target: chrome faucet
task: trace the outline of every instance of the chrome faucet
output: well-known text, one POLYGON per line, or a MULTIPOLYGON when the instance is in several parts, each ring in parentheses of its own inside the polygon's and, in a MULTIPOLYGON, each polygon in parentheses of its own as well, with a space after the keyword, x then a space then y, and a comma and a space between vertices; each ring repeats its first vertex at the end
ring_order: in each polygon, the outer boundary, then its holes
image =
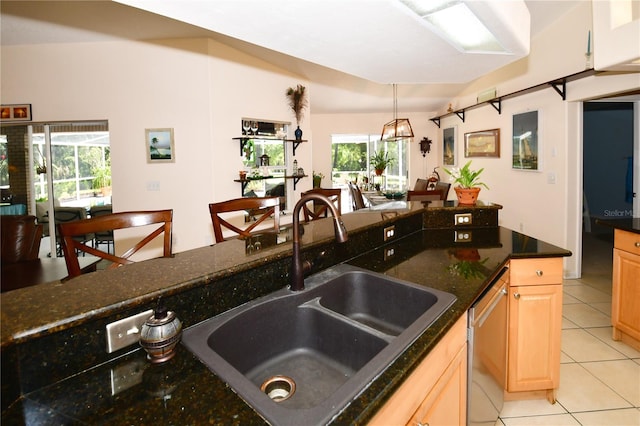
POLYGON ((290 289, 293 291, 299 291, 304 290, 304 275, 312 266, 311 262, 302 260, 300 252, 301 245, 300 240, 300 222, 299 217, 301 209, 305 203, 312 200, 321 202, 327 205, 333 216, 335 237, 338 242, 342 243, 348 240, 348 234, 340 215, 332 201, 323 194, 312 193, 303 196, 296 204, 293 210, 293 251, 290 282, 290 289))

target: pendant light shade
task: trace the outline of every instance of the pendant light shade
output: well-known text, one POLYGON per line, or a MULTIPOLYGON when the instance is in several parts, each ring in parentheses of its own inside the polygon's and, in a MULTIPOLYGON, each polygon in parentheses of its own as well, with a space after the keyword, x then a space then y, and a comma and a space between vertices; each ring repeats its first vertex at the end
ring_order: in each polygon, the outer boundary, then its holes
POLYGON ((396 84, 393 84, 394 113, 394 119, 383 126, 381 136, 381 140, 395 140, 414 137, 411 125, 408 118, 397 118, 397 89, 396 84))

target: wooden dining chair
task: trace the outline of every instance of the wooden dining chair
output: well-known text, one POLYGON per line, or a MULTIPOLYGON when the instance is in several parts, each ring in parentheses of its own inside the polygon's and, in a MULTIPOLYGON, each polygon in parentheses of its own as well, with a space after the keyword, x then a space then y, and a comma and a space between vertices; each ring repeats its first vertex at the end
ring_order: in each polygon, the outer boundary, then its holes
MULTIPOLYGON (((87 219, 87 211, 85 207, 55 207, 54 210, 56 228, 61 223, 73 222, 87 219)), ((91 232, 73 235, 74 240, 83 243, 87 243, 94 244, 95 234, 91 232)), ((62 236, 58 233, 56 237, 57 251, 57 256, 62 256, 62 236)))
MULTIPOLYGON (((318 219, 328 217, 328 205, 321 203, 316 203, 312 200, 311 200, 303 205, 304 220, 307 222, 318 219)), ((325 188, 315 188, 301 193, 301 197, 313 193, 325 195, 335 206, 338 212, 341 212, 341 189, 325 188)))
POLYGON ((163 234, 163 257, 172 257, 172 221, 173 211, 169 209, 154 211, 134 211, 114 213, 82 220, 57 224, 58 232, 62 240, 62 247, 70 279, 82 274, 77 257, 78 252, 84 252, 112 262, 107 268, 115 268, 127 264, 134 263, 130 257, 157 237, 163 234), (76 240, 74 236, 92 233, 97 233, 135 227, 153 225, 160 224, 160 226, 151 232, 123 254, 119 256, 91 247, 80 241, 76 240))
POLYGON ((441 200, 447 200, 449 191, 451 186, 451 183, 449 183, 440 181, 435 184, 435 190, 441 191, 442 193, 441 200))
POLYGON ((353 211, 355 211, 366 207, 362 193, 355 183, 349 182, 349 188, 351 196, 352 202, 352 207, 353 211))
POLYGON ((209 209, 213 226, 216 243, 224 241, 229 238, 224 238, 222 228, 224 227, 243 237, 248 237, 258 232, 263 232, 264 229, 256 230, 258 226, 273 216, 273 230, 277 233, 279 232, 280 210, 280 197, 245 197, 216 203, 209 203, 209 209), (253 221, 242 228, 231 223, 221 216, 222 213, 236 212, 245 211, 252 216, 260 216, 253 221))
MULTIPOLYGON (((100 244, 107 244, 107 252, 114 253, 114 231, 112 230, 101 232, 95 232, 95 247, 99 247, 100 244)), ((101 216, 108 215, 113 213, 112 209, 112 205, 102 205, 98 206, 92 206, 89 211, 91 217, 96 217, 101 216)))

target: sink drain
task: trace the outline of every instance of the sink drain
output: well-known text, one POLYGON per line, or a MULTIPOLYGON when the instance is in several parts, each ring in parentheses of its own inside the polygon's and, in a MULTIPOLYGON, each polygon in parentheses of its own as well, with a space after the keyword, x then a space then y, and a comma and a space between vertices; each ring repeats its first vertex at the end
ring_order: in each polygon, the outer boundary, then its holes
POLYGON ((285 376, 277 375, 278 376, 273 376, 264 381, 260 389, 270 398, 275 402, 282 402, 289 398, 295 393, 296 387, 295 382, 290 378, 285 376))

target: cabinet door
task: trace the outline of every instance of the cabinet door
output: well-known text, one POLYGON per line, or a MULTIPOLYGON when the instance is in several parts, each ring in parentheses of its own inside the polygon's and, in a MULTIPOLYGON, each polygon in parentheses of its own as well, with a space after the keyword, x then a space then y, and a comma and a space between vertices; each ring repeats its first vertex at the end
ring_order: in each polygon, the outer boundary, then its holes
MULTIPOLYGON (((612 324, 615 329, 621 331, 640 341, 640 256, 618 249, 614 249, 613 278, 612 301, 612 324)), ((619 337, 614 334, 614 339, 619 337)))
POLYGON ((511 392, 556 389, 559 385, 562 302, 562 285, 535 285, 533 286, 515 286, 509 288, 509 317, 507 390, 511 392))
POLYGON ((467 353, 463 346, 447 369, 429 393, 408 424, 409 425, 464 425, 466 421, 467 367, 467 353))
POLYGON ((451 328, 442 339, 406 379, 398 389, 378 411, 368 424, 370 426, 378 425, 382 426, 408 424, 415 424, 416 418, 432 418, 431 425, 466 424, 466 381, 467 347, 466 343, 467 329, 467 316, 465 313, 451 328), (439 422, 441 418, 456 419, 451 422, 445 421, 439 422))

